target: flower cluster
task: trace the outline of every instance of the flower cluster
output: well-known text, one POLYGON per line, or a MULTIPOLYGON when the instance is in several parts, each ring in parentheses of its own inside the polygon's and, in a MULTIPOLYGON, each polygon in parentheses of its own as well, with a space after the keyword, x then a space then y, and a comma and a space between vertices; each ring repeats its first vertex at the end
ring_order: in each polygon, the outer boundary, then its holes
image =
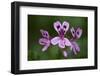
POLYGON ((54 21, 54 26, 53 24, 54 28, 58 34, 59 35, 52 38, 50 36, 48 32, 49 31, 43 30, 41 29, 40 31, 43 37, 39 39, 39 44, 44 46, 42 50, 42 51, 46 51, 50 45, 58 45, 58 46, 62 51, 64 57, 65 57, 69 56, 67 54, 66 47, 70 47, 70 51, 71 49, 75 55, 80 51, 80 47, 79 46, 76 42, 76 40, 80 38, 82 34, 82 29, 79 27, 75 29, 73 27, 70 29, 71 35, 72 33, 72 38, 70 39, 66 38, 65 35, 69 29, 69 23, 66 21, 64 21, 61 25, 60 21, 56 21, 55 23, 54 21))

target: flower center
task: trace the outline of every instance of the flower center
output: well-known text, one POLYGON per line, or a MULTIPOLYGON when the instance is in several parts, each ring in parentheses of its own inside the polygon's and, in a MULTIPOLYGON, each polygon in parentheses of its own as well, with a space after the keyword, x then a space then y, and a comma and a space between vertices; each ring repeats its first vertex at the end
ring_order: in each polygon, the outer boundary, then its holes
POLYGON ((62 40, 64 37, 64 33, 66 32, 62 29, 60 29, 59 34, 59 35, 61 38, 62 40))

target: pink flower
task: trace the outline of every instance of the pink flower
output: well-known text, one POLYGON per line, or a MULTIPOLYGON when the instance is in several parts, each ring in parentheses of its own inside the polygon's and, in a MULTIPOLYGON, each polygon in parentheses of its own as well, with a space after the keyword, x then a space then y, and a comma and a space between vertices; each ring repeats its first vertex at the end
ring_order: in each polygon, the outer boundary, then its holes
POLYGON ((80 38, 82 34, 82 29, 79 28, 79 27, 75 30, 72 26, 71 31, 73 38, 70 40, 72 45, 71 47, 71 51, 72 49, 74 53, 76 56, 77 52, 81 51, 80 50, 80 47, 79 46, 76 42, 76 40, 80 38))
POLYGON ((70 30, 73 37, 73 39, 79 39, 81 37, 82 33, 82 29, 79 28, 79 27, 75 30, 72 26, 71 30, 70 30))
POLYGON ((44 37, 39 39, 39 44, 44 46, 42 50, 42 51, 46 51, 50 45, 50 39, 48 31, 42 30, 40 30, 40 31, 42 35, 44 37))
MULTIPOLYGON (((70 41, 66 38, 64 36, 68 30, 69 28, 69 23, 65 21, 64 21, 61 26, 61 23, 58 21, 57 20, 54 24, 54 28, 57 32, 59 36, 57 36, 51 39, 51 44, 53 45, 57 45, 57 43, 60 48, 65 48, 65 46, 71 46, 71 45, 70 41)), ((66 53, 66 55, 67 55, 67 54, 66 53)))

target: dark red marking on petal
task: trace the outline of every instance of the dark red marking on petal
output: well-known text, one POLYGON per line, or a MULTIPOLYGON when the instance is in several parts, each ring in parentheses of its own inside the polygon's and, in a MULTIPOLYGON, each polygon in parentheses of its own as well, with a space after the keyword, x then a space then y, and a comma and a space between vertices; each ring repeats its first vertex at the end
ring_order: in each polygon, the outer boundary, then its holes
POLYGON ((60 27, 60 25, 58 25, 57 28, 58 30, 60 27))
POLYGON ((65 30, 67 28, 65 24, 64 26, 65 30))

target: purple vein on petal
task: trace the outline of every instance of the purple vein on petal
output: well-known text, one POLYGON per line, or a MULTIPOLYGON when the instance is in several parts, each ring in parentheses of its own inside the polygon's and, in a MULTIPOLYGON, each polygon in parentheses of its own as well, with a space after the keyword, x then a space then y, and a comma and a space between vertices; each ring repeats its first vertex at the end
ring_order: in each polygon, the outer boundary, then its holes
POLYGON ((39 40, 39 44, 44 45, 48 44, 48 42, 49 40, 44 38, 40 38, 39 40))
POLYGON ((51 39, 51 44, 54 45, 58 44, 60 39, 59 37, 55 37, 51 39))
POLYGON ((58 46, 61 48, 65 48, 65 45, 63 40, 60 40, 58 46))

